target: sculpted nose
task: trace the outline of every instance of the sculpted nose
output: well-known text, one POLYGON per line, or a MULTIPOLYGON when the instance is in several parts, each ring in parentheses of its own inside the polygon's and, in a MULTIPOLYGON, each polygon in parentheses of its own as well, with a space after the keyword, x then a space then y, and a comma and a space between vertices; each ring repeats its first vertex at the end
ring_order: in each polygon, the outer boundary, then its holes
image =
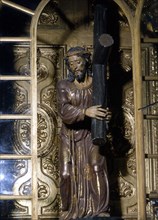
POLYGON ((75 64, 74 63, 74 68, 72 69, 76 70, 77 69, 77 65, 75 64))

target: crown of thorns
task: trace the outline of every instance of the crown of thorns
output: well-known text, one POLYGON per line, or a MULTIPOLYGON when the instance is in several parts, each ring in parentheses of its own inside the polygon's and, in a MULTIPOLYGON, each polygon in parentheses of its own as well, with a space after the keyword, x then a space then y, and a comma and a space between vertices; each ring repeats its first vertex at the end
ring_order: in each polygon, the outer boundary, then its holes
POLYGON ((69 56, 77 55, 81 55, 79 56, 86 55, 90 56, 90 52, 88 52, 85 48, 77 46, 78 47, 73 47, 69 49, 65 57, 65 59, 71 57, 69 56))

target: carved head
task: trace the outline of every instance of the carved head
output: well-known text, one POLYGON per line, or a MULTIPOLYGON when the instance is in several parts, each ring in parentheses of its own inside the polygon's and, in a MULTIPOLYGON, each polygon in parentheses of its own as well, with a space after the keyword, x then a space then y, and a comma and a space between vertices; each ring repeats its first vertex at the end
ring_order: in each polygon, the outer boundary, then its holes
POLYGON ((84 79, 85 75, 85 74, 92 75, 91 66, 91 61, 90 56, 91 56, 90 52, 88 52, 85 48, 78 46, 77 46, 69 49, 67 53, 65 58, 66 64, 68 68, 69 72, 68 76, 68 80, 73 81, 75 80, 75 77, 78 81, 82 81, 84 79))

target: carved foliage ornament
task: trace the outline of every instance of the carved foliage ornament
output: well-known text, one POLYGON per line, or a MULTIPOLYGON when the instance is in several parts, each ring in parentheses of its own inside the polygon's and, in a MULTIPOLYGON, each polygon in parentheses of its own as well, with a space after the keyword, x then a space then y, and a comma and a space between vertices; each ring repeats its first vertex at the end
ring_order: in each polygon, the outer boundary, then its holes
POLYGON ((59 171, 58 166, 59 168, 59 163, 58 150, 60 149, 56 148, 55 148, 53 152, 46 157, 42 159, 42 171, 51 178, 53 178, 53 180, 57 182, 59 179, 59 171))
POLYGON ((56 9, 58 8, 58 2, 56 1, 51 1, 44 9, 39 19, 38 25, 44 24, 47 25, 57 25, 59 22, 59 16, 56 9))
MULTIPOLYGON (((38 137, 38 156, 43 156, 48 154, 51 150, 55 139, 57 124, 56 120, 56 116, 48 106, 42 105, 38 105, 38 115, 37 113, 38 123, 37 129, 38 137)), ((14 135, 15 137, 15 151, 20 154, 29 154, 31 150, 31 144, 30 146, 31 138, 30 140, 31 134, 31 124, 30 120, 16 120, 14 124, 14 130, 16 131, 14 135)), ((24 114, 29 114, 30 110, 28 105, 25 105, 18 109, 18 112, 22 112, 24 114)))

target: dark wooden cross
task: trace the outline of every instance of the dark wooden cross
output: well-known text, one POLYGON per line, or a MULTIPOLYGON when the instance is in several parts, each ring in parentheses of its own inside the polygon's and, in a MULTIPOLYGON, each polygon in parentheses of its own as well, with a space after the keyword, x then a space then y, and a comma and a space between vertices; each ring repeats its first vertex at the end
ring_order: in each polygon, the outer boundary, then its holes
MULTIPOLYGON (((94 44, 93 61, 92 65, 93 71, 93 105, 100 105, 104 108, 108 107, 107 106, 107 63, 110 51, 113 44, 113 39, 107 32, 107 12, 108 8, 106 7, 105 0, 103 1, 99 1, 99 4, 96 4, 95 8, 94 21, 94 44), (100 2, 104 2, 105 3, 100 3, 100 2)), ((92 128, 92 135, 93 143, 100 146, 105 145, 106 141, 107 122, 104 120, 92 119, 91 130, 92 128)))

